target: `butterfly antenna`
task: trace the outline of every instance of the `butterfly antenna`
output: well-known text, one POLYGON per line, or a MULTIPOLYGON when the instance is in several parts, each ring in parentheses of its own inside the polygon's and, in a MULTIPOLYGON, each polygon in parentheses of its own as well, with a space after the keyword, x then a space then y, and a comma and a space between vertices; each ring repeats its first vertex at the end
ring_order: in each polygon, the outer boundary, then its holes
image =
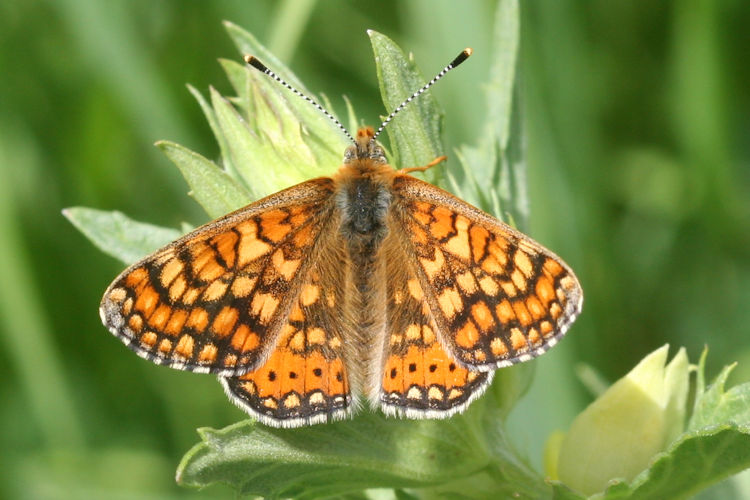
POLYGON ((293 87, 268 68, 260 61, 255 57, 251 55, 246 55, 244 58, 245 62, 256 69, 269 76, 287 88, 295 94, 310 103, 335 123, 338 127, 349 139, 352 143, 356 144, 356 142, 352 136, 340 122, 340 121, 314 100, 293 87))
POLYGON ((448 72, 456 67, 466 60, 474 51, 470 48, 466 48, 449 64, 444 68, 431 80, 421 88, 414 93, 391 112, 378 129, 371 140, 374 141, 384 129, 391 120, 414 99, 423 93, 434 84, 448 72))

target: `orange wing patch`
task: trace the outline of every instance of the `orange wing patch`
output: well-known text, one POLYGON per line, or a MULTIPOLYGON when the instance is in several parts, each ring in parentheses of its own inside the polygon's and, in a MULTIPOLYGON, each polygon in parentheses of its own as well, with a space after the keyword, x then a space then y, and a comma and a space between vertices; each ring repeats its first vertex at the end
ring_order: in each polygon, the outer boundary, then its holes
POLYGON ((141 356, 159 364, 199 372, 210 372, 228 376, 244 373, 266 356, 273 345, 293 301, 318 236, 331 220, 333 184, 332 179, 319 179, 306 182, 266 198, 199 228, 123 272, 105 292, 100 309, 103 322, 117 336, 141 356))
POLYGON ((399 222, 399 231, 407 241, 403 244, 414 253, 418 276, 440 337, 451 355, 466 365, 488 370, 528 360, 552 347, 564 333, 580 311, 582 299, 582 291, 574 274, 558 257, 526 236, 440 189, 412 177, 401 175, 394 179, 393 189, 401 209, 392 212, 405 215, 399 222))
POLYGON ((398 237, 393 237, 385 242, 388 271, 386 310, 386 320, 388 337, 384 339, 382 369, 376 373, 379 402, 384 412, 414 418, 446 418, 463 409, 474 399, 482 394, 492 378, 492 373, 481 372, 468 368, 451 357, 441 345, 428 305, 423 299, 424 291, 416 278, 408 268, 409 261, 395 243, 398 237))
MULTIPOLYGON (((343 301, 343 288, 341 284, 345 273, 342 265, 337 268, 311 271, 301 287, 287 321, 283 327, 275 348, 265 362, 258 369, 241 376, 220 379, 229 398, 241 408, 266 424, 277 426, 293 427, 344 418, 351 412, 351 397, 348 374, 343 359, 343 332, 341 305, 343 301)), ((320 259, 315 263, 338 262, 329 257, 320 259)), ((338 246, 334 242, 332 251, 338 246)))

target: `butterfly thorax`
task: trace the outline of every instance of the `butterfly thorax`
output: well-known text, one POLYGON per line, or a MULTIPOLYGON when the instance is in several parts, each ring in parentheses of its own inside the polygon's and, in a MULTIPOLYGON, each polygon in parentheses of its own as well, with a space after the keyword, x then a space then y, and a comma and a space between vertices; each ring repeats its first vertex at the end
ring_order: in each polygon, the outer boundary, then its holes
POLYGON ((392 200, 391 187, 394 171, 387 163, 382 149, 373 138, 373 130, 368 127, 358 130, 356 144, 348 148, 345 154, 344 163, 334 178, 337 186, 336 202, 342 216, 340 229, 353 254, 372 254, 376 251, 386 232, 386 217, 392 200))
POLYGON ((387 219, 392 200, 391 182, 395 171, 386 164, 368 159, 356 159, 344 165, 334 177, 336 184, 336 204, 341 217, 339 231, 346 246, 353 265, 353 271, 360 291, 371 280, 372 266, 379 248, 388 231, 387 219))

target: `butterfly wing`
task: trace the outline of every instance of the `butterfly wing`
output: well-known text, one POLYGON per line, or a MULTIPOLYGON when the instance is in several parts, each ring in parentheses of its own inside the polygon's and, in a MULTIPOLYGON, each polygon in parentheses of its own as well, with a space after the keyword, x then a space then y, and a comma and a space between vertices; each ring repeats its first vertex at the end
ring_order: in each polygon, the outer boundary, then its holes
POLYGON ((332 179, 322 178, 308 181, 265 198, 199 228, 125 270, 106 290, 100 306, 102 321, 114 334, 139 355, 156 363, 198 372, 209 372, 227 376, 243 374, 266 359, 287 319, 302 282, 309 272, 311 258, 318 250, 318 235, 330 225, 335 209, 332 179))
POLYGON ((581 309, 583 294, 577 279, 570 268, 558 257, 528 237, 443 190, 408 175, 396 175, 393 183, 395 224, 405 236, 408 253, 415 256, 417 277, 437 328, 437 335, 451 356, 468 366, 485 371, 528 360, 548 350, 566 331, 581 309))
POLYGON ((348 373, 344 361, 345 315, 341 312, 345 301, 346 258, 343 252, 344 246, 333 230, 319 236, 323 247, 301 287, 275 348, 268 359, 258 369, 241 376, 220 379, 229 398, 241 408, 264 423, 278 427, 295 427, 344 418, 352 412, 348 373))
POLYGON ((369 397, 378 402, 385 413, 413 418, 446 418, 462 410, 472 401, 481 395, 492 380, 493 372, 481 372, 458 363, 445 349, 438 338, 438 331, 415 268, 416 263, 401 240, 405 239, 403 234, 392 232, 383 244, 387 272, 386 309, 386 334, 380 347, 384 357, 377 365, 371 386, 379 391, 369 397))

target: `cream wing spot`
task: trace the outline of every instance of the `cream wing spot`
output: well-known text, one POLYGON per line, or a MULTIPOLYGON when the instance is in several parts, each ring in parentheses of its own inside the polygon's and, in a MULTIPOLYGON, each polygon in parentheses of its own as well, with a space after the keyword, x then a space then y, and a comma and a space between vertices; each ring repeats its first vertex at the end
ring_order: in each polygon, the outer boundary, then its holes
POLYGON ((186 281, 183 276, 178 276, 172 283, 170 287, 168 292, 171 302, 177 302, 182 296, 186 289, 187 285, 186 281))
POLYGON ((444 247, 447 251, 460 258, 466 261, 471 260, 471 246, 469 241, 468 226, 468 221, 463 217, 457 217, 455 225, 457 232, 457 234, 451 238, 445 243, 444 247))
POLYGON ((415 324, 410 324, 407 328, 405 334, 406 338, 413 341, 418 339, 421 337, 421 333, 419 325, 415 324))
POLYGON ((477 284, 473 274, 469 271, 467 271, 455 277, 460 288, 466 293, 470 294, 474 294, 477 290, 477 284))
POLYGON ((294 276, 301 262, 300 260, 290 260, 286 259, 282 250, 278 249, 272 256, 272 262, 274 267, 280 275, 284 277, 289 282, 294 276))
POLYGON ((301 331, 297 331, 291 339, 289 343, 289 347, 294 351, 299 353, 304 351, 305 347, 305 334, 301 331))
POLYGON ((300 296, 300 303, 304 306, 309 306, 317 302, 319 298, 320 294, 320 287, 316 285, 311 284, 307 284, 303 286, 300 296))
POLYGON ((479 285, 483 292, 491 297, 495 297, 499 292, 499 287, 497 283, 493 279, 488 276, 485 276, 479 280, 479 285))
POLYGON ((442 251, 437 248, 434 248, 434 259, 429 259, 420 257, 420 261, 423 269, 429 280, 432 281, 435 279, 442 270, 445 264, 445 258, 442 251))
POLYGON ((421 399, 422 395, 422 394, 421 390, 417 387, 415 386, 411 386, 407 392, 407 398, 412 399, 421 399))
POLYGON ((251 278, 246 276, 238 276, 233 280, 231 287, 231 291, 233 295, 237 298, 243 298, 248 296, 252 291, 257 281, 256 277, 251 278))
POLYGON ((279 300, 270 294, 262 293, 256 293, 251 300, 250 311, 253 316, 258 316, 261 323, 266 324, 270 321, 278 306, 279 300))
POLYGON ((515 297, 517 295, 518 291, 516 287, 513 282, 508 281, 504 281, 500 284, 502 288, 505 295, 511 298, 515 297))
POLYGON ((423 297, 423 292, 421 287, 419 283, 416 279, 409 279, 407 282, 407 286, 411 296, 418 301, 422 301, 423 297))
POLYGON ((511 275, 511 279, 513 283, 521 292, 525 292, 527 287, 527 280, 523 274, 519 269, 515 269, 511 275))
POLYGON ((514 263, 519 270, 524 274, 526 278, 530 278, 534 275, 533 269, 533 265, 529 257, 526 253, 521 250, 516 250, 514 257, 514 263))
POLYGON ((454 287, 452 288, 447 288, 438 296, 437 300, 441 310, 446 317, 446 318, 451 319, 458 313, 463 312, 463 303, 460 295, 454 287))
POLYGON ((321 405, 325 403, 325 399, 324 395, 320 392, 316 391, 309 396, 309 400, 310 404, 317 405, 321 405))
POLYGON ((434 400, 442 400, 444 397, 442 390, 439 387, 435 386, 431 386, 428 390, 428 395, 429 399, 434 400))
POLYGON ((110 291, 108 298, 115 302, 121 302, 125 299, 127 295, 127 291, 123 288, 115 288, 110 291))
POLYGON ((227 283, 218 280, 211 283, 206 289, 203 294, 203 299, 207 301, 214 301, 218 300, 224 296, 228 287, 227 283))
POLYGON ((263 241, 257 238, 257 225, 252 221, 247 221, 238 225, 237 229, 242 236, 238 245, 238 264, 241 268, 271 251, 272 247, 263 241))
POLYGON ((312 327, 307 332, 307 340, 309 344, 316 345, 321 345, 325 343, 326 334, 321 328, 317 327, 312 327))
POLYGON ((423 325, 422 330, 422 336, 423 342, 427 345, 433 344, 436 340, 436 338, 432 328, 426 325, 423 325))
POLYGON ((163 287, 167 289, 173 281, 184 269, 184 265, 181 260, 175 257, 168 261, 166 265, 162 269, 160 276, 160 280, 163 287))

